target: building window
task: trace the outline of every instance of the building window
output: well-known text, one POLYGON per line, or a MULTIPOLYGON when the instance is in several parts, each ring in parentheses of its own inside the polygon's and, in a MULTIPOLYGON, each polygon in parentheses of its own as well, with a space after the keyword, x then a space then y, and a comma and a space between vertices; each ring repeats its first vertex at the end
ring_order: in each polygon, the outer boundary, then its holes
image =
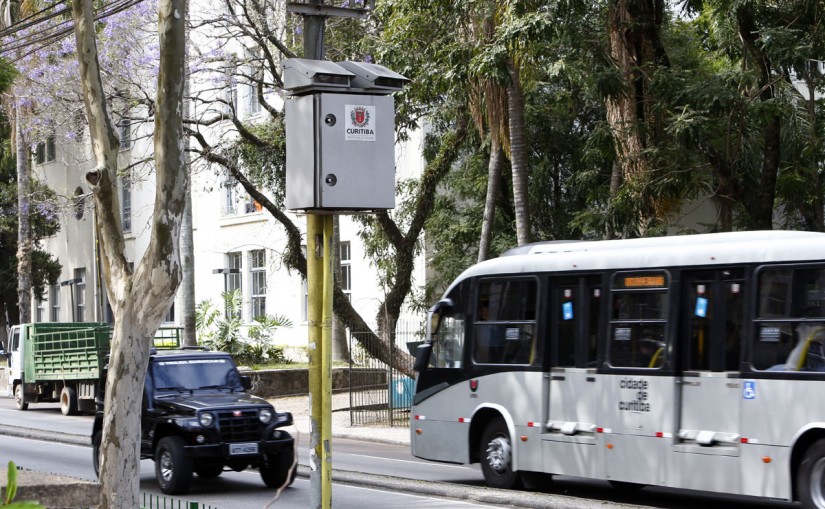
POLYGON ((237 116, 238 95, 237 82, 234 75, 235 71, 235 66, 230 66, 227 70, 227 81, 225 91, 223 111, 226 114, 230 116, 237 116))
POLYGON ((228 171, 224 176, 223 182, 224 192, 224 209, 223 211, 224 215, 233 215, 237 214, 237 206, 238 198, 237 183, 228 171))
POLYGON ((50 322, 60 322, 60 285, 51 285, 50 295, 51 313, 50 322))
MULTIPOLYGON (((225 281, 225 292, 230 293, 237 291, 241 296, 243 295, 242 282, 242 261, 243 257, 241 252, 231 252, 227 254, 227 267, 234 270, 224 275, 225 281)), ((237 318, 241 318, 242 309, 238 307, 235 311, 237 318)), ((228 306, 225 310, 225 316, 230 319, 230 310, 228 306)))
POLYGON ((266 261, 265 250, 255 250, 250 252, 251 294, 251 317, 253 320, 259 317, 266 315, 266 261))
POLYGON ((164 323, 168 323, 167 324, 176 322, 175 321, 175 303, 173 302, 171 306, 167 312, 164 319, 164 323))
POLYGON ((74 290, 75 310, 75 314, 74 318, 76 322, 86 322, 85 312, 86 308, 85 299, 86 289, 85 272, 85 268, 79 268, 74 270, 74 290))
POLYGON ((37 300, 36 322, 44 322, 46 319, 46 305, 45 300, 37 300))
POLYGON ((83 218, 85 210, 85 195, 82 188, 78 187, 75 191, 74 195, 74 214, 76 219, 80 220, 83 218))
POLYGON ((349 297, 351 297, 351 245, 349 241, 344 241, 339 243, 339 248, 341 267, 341 280, 340 282, 342 291, 349 297))
POLYGON ((38 143, 36 149, 36 164, 44 164, 55 160, 56 156, 56 152, 55 139, 54 135, 50 135, 46 140, 38 143))
POLYGON ((131 120, 127 119, 122 119, 118 124, 119 131, 120 137, 120 150, 128 150, 132 148, 133 144, 133 135, 132 131, 131 120))
POLYGON ((124 233, 130 233, 132 228, 131 207, 132 209, 131 200, 132 196, 131 191, 131 180, 128 178, 121 178, 122 185, 121 188, 121 199, 122 229, 124 233))
POLYGON ((258 92, 256 84, 252 84, 249 88, 248 103, 248 112, 250 116, 258 115, 261 111, 261 105, 260 101, 258 97, 258 92))

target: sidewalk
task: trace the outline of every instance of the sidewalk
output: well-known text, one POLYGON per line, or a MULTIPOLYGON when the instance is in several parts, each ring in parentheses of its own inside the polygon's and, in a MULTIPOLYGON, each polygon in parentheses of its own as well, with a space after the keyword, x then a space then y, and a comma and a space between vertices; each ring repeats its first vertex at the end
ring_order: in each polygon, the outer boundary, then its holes
MULTIPOLYGON (((364 425, 350 426, 350 414, 347 410, 332 411, 332 438, 347 438, 399 445, 410 446, 410 431, 408 426, 395 427, 364 425)), ((296 429, 302 436, 310 436, 310 409, 308 396, 294 396, 292 397, 271 398, 267 400, 274 405, 276 412, 292 412, 296 429)), ((333 395, 333 408, 346 408, 348 401, 349 395, 347 393, 333 395)))

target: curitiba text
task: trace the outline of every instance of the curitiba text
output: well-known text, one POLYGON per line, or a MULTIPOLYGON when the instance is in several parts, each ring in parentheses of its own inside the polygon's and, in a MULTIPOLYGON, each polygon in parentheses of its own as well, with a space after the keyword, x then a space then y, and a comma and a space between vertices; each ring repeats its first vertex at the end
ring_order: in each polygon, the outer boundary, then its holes
POLYGON ((620 382, 620 388, 622 391, 622 400, 618 403, 620 411, 651 412, 651 405, 648 400, 648 381, 643 379, 623 378, 620 382), (631 392, 628 395, 625 391, 631 392))

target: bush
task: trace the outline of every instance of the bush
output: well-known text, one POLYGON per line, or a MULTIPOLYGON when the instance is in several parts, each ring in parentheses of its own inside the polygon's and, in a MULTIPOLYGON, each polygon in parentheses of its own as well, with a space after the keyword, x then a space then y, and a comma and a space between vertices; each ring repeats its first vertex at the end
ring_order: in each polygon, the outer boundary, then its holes
POLYGON ((241 318, 242 299, 239 289, 232 292, 223 292, 225 314, 207 299, 197 305, 196 316, 196 329, 201 342, 211 348, 228 353, 234 357, 236 364, 245 365, 273 363, 286 364, 291 362, 285 357, 283 347, 273 346, 274 335, 279 327, 291 327, 291 321, 284 316, 268 315, 257 317, 246 330, 246 336, 244 336, 244 328, 241 318))

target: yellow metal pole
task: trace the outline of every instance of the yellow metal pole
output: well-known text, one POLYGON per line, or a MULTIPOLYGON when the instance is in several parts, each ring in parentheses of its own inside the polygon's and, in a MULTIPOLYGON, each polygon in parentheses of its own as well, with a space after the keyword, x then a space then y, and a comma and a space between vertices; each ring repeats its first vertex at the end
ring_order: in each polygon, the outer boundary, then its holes
POLYGON ((332 353, 333 290, 333 219, 333 215, 324 215, 323 220, 323 267, 324 271, 323 282, 323 300, 321 341, 322 409, 321 431, 322 453, 322 497, 325 509, 331 507, 332 459, 332 448, 331 444, 332 436, 331 422, 332 404, 332 375, 331 371, 332 353))
MULTIPOLYGON (((310 443, 310 508, 315 509, 322 509, 322 501, 327 498, 323 496, 322 475, 322 444, 321 433, 323 392, 321 359, 322 355, 322 326, 324 269, 323 246, 323 215, 307 214, 307 277, 308 299, 308 349, 309 365, 310 443)), ((325 504, 324 508, 331 507, 325 504)))

